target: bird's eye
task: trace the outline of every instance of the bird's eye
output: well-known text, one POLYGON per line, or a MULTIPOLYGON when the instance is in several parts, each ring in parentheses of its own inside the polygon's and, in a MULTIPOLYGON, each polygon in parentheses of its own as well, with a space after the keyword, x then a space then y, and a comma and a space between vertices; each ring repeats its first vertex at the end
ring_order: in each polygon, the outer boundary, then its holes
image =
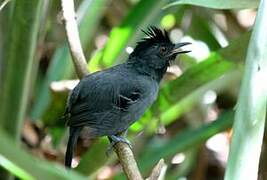
POLYGON ((167 48, 166 50, 166 47, 162 46, 161 48, 160 46, 160 53, 162 53, 166 52, 167 48))

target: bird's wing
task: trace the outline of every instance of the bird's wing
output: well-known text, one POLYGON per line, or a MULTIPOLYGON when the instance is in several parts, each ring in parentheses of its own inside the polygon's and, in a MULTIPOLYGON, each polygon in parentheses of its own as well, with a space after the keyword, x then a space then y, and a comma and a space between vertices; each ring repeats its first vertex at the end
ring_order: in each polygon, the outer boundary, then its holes
POLYGON ((117 129, 124 128, 120 126, 126 125, 134 118, 138 115, 131 115, 132 111, 138 111, 139 114, 143 113, 148 105, 148 103, 144 103, 147 95, 145 88, 148 84, 142 80, 134 76, 132 78, 123 72, 117 73, 107 71, 105 72, 101 72, 97 74, 90 75, 82 80, 78 86, 74 89, 69 100, 69 111, 71 115, 70 119, 68 123, 71 126, 88 126, 96 129, 100 129, 106 133, 108 131, 113 132, 117 129))
MULTIPOLYGON (((90 85, 93 85, 93 82, 98 80, 96 79, 100 79, 96 77, 100 77, 101 72, 96 72, 92 74, 86 75, 78 84, 70 93, 68 97, 66 109, 65 114, 69 114, 69 113, 73 112, 73 108, 77 107, 81 108, 76 112, 78 113, 83 110, 83 106, 79 106, 79 104, 82 102, 80 101, 89 94, 90 94, 90 91, 86 92, 86 88, 90 85), (89 85, 86 85, 87 84, 89 85)), ((88 90, 90 90, 89 88, 88 90)))

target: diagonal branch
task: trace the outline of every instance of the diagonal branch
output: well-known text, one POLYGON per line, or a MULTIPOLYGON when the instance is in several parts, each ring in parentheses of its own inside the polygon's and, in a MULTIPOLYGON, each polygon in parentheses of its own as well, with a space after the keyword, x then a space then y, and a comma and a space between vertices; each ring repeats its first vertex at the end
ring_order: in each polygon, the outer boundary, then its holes
POLYGON ((74 8, 74 4, 73 0, 61 0, 62 9, 63 15, 63 21, 64 23, 67 36, 68 43, 69 45, 72 58, 76 71, 77 74, 80 79, 88 74, 90 73, 87 69, 87 65, 85 57, 82 49, 80 40, 79 35, 78 28, 76 20, 74 8))
POLYGON ((132 180, 143 180, 142 176, 139 170, 135 159, 132 151, 130 147, 125 143, 120 142, 116 144, 115 143, 114 148, 116 153, 118 157, 124 171, 126 175, 127 179, 132 180))
POLYGON ((10 1, 10 0, 6 0, 0 4, 0 12, 10 1))

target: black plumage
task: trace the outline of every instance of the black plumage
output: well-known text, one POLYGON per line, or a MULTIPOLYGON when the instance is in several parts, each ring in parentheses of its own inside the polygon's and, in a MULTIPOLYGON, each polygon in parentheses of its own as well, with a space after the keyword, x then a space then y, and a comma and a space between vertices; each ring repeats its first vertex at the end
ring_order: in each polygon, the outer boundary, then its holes
POLYGON ((71 167, 71 161, 78 136, 81 134, 92 138, 102 136, 108 136, 111 141, 127 141, 122 138, 118 134, 127 130, 129 126, 141 117, 145 111, 156 99, 159 87, 159 83, 167 69, 171 60, 174 60, 177 54, 189 52, 187 51, 178 51, 179 47, 190 43, 186 43, 172 44, 166 32, 152 26, 148 30, 143 32, 148 36, 137 43, 136 47, 125 63, 115 66, 105 70, 93 73, 83 78, 70 94, 67 105, 65 115, 67 119, 67 124, 70 128, 69 143, 68 141, 65 163, 67 167, 71 167))

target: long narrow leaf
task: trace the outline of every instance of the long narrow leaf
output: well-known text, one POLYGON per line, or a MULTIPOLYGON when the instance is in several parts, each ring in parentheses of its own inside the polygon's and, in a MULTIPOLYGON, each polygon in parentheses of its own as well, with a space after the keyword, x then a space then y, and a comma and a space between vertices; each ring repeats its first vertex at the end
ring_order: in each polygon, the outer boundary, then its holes
POLYGON ((83 180, 88 179, 81 176, 71 171, 67 171, 62 167, 58 165, 50 163, 46 161, 38 159, 32 156, 23 150, 18 146, 12 140, 1 128, 0 131, 0 165, 16 175, 23 179, 38 179, 61 180, 83 180))
POLYGON ((1 93, 0 119, 1 124, 8 132, 13 137, 18 139, 20 132, 21 127, 25 114, 26 109, 31 77, 32 68, 33 66, 34 54, 36 47, 37 38, 39 22, 39 18, 41 14, 41 9, 42 1, 36 0, 29 1, 25 0, 20 0, 18 1, 14 1, 14 8, 12 12, 11 18, 8 28, 9 30, 6 35, 5 44, 3 54, 4 63, 4 80, 3 89, 1 93))
POLYGON ((169 4, 164 8, 166 8, 177 5, 186 4, 194 5, 199 6, 211 8, 218 9, 237 9, 252 8, 256 8, 258 5, 259 1, 257 0, 241 0, 243 1, 237 0, 175 0, 171 3, 169 4))
POLYGON ((126 53, 124 49, 128 43, 137 37, 137 32, 141 32, 140 29, 150 24, 159 14, 163 10, 161 9, 165 2, 166 1, 160 0, 156 1, 152 0, 141 0, 129 13, 119 26, 113 28, 110 34, 110 38, 107 44, 104 49, 98 52, 90 62, 90 70, 95 71, 101 66, 108 67, 115 63, 121 61, 117 59, 124 53, 125 55, 126 53))

